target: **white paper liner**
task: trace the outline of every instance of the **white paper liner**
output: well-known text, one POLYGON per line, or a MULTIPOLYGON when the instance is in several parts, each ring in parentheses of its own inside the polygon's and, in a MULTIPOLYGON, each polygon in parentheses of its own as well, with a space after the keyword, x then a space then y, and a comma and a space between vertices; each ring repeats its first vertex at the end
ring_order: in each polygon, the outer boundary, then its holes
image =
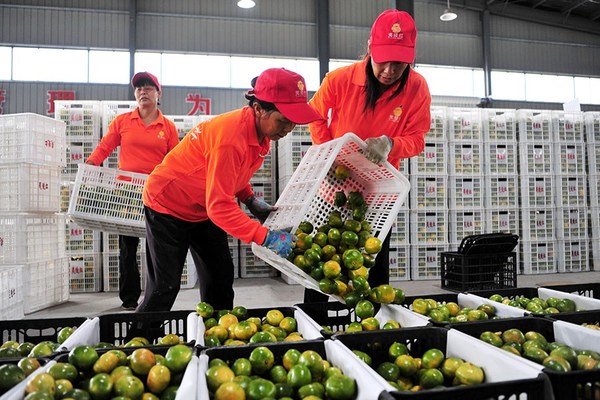
POLYGON ((375 316, 382 326, 389 320, 394 320, 400 323, 400 327, 415 327, 426 326, 430 323, 429 318, 399 305, 389 304, 382 304, 380 309, 375 316))
POLYGON ((486 298, 472 294, 466 293, 458 293, 458 303, 461 307, 467 307, 475 309, 483 304, 488 304, 493 305, 496 309, 496 315, 502 318, 522 317, 528 314, 525 310, 510 306, 502 303, 496 302, 486 298))
POLYGON ((311 318, 302 310, 297 307, 294 307, 294 318, 296 319, 298 331, 302 336, 306 340, 323 339, 321 332, 322 327, 311 318))
POLYGON ((592 350, 600 353, 600 331, 564 321, 557 320, 553 323, 554 333, 556 342, 563 343, 577 350, 592 350))
POLYGON ((197 356, 193 355, 185 370, 182 380, 177 390, 175 400, 186 400, 193 399, 197 397, 198 373, 198 367, 199 361, 197 356))
POLYGON ((187 330, 185 341, 189 343, 189 342, 196 341, 197 338, 198 320, 201 317, 195 312, 190 312, 190 314, 188 314, 186 322, 187 330))
POLYGON ((100 341, 99 317, 95 317, 92 319, 87 319, 60 345, 59 350, 62 351, 69 351, 78 346, 83 345, 96 346, 100 341))
POLYGON ((29 379, 41 373, 47 372, 50 367, 56 363, 56 361, 52 360, 48 362, 48 363, 34 371, 22 381, 1 396, 0 397, 1 400, 22 400, 25 396, 25 391, 26 385, 29 379))
POLYGON ((549 297, 564 298, 572 299, 575 303, 578 311, 589 310, 593 310, 600 309, 600 300, 589 297, 582 296, 574 294, 556 290, 545 288, 539 288, 538 291, 539 297, 545 300, 549 297))
POLYGON ((197 379, 198 377, 197 383, 198 391, 197 389, 198 399, 203 400, 207 400, 210 398, 206 379, 206 373, 208 369, 209 357, 205 354, 201 354, 198 358, 198 370, 197 379))

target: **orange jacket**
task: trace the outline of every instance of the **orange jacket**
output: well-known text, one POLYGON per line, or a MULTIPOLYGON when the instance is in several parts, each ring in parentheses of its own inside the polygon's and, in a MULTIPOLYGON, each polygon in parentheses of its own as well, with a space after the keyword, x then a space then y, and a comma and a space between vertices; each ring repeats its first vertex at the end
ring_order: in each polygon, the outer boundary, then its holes
POLYGON ((312 140, 317 145, 342 136, 349 131, 364 139, 385 135, 393 139, 394 144, 387 160, 398 169, 401 158, 408 158, 419 154, 423 151, 425 134, 430 130, 430 110, 431 96, 425 79, 414 70, 410 71, 406 86, 400 95, 390 100, 390 96, 396 87, 389 88, 378 101, 374 111, 363 111, 365 99, 366 65, 367 59, 335 70, 327 74, 318 90, 310 101, 310 105, 323 116, 329 116, 330 123, 326 120, 316 121, 309 124, 312 140))
POLYGON ((167 155, 149 176, 143 194, 143 201, 146 206, 158 212, 170 215, 189 222, 199 222, 209 219, 229 234, 247 243, 254 242, 262 245, 268 231, 263 225, 247 216, 236 201, 236 197, 242 202, 253 194, 249 183, 252 176, 261 166, 266 155, 270 150, 270 140, 266 137, 262 144, 258 143, 254 112, 250 107, 246 107, 220 115, 199 124, 188 133, 177 147, 167 155))
POLYGON ((112 152, 116 147, 120 145, 118 168, 127 171, 148 174, 159 164, 167 153, 179 143, 178 132, 173 122, 164 117, 159 109, 157 119, 149 125, 145 126, 140 116, 138 107, 133 111, 118 115, 110 124, 107 132, 89 157, 87 161, 99 166, 112 152))

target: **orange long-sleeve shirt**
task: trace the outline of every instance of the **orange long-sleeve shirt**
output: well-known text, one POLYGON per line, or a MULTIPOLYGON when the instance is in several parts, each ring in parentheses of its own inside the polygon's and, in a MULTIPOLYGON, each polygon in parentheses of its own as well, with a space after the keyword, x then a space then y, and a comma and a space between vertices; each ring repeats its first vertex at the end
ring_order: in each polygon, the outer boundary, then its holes
POLYGON ((143 201, 146 206, 158 212, 168 214, 188 222, 199 222, 209 219, 229 234, 247 243, 254 242, 262 245, 268 230, 257 221, 250 218, 243 212, 236 201, 236 197, 242 202, 253 194, 249 183, 252 176, 261 166, 266 155, 270 150, 270 140, 266 137, 262 143, 258 143, 254 111, 247 106, 201 123, 188 133, 177 147, 166 156, 162 163, 157 166, 148 178, 143 194, 143 201))
POLYGON ((120 145, 118 168, 127 171, 148 174, 162 161, 165 155, 179 143, 178 132, 173 122, 168 119, 158 109, 158 118, 146 127, 139 113, 139 108, 134 109, 136 110, 116 116, 109 126, 108 131, 89 157, 87 161, 99 166, 112 152, 116 147, 120 145))
POLYGON ((378 99, 374 110, 363 112, 365 101, 366 59, 348 66, 329 72, 324 79, 319 89, 310 101, 310 105, 323 116, 329 116, 329 120, 316 121, 308 125, 313 143, 320 144, 342 136, 349 131, 364 139, 385 135, 391 138, 394 143, 387 160, 398 169, 401 158, 408 158, 419 154, 423 151, 425 134, 430 130, 430 110, 431 96, 425 79, 415 71, 411 70, 405 87, 400 95, 390 100, 391 94, 395 91, 395 87, 390 88, 378 99))

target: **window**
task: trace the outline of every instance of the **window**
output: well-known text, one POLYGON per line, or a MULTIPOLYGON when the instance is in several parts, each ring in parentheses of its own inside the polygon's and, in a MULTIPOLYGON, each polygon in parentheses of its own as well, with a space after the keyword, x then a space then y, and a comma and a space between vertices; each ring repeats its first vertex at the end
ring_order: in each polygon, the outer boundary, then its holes
POLYGON ((11 52, 11 47, 0 47, 0 80, 11 80, 11 59, 12 61, 11 52))
POLYGON ((13 50, 13 80, 36 81, 63 82, 88 82, 88 51, 84 50, 54 49, 24 48, 16 47, 13 50))
POLYGON ((491 97, 494 99, 511 100, 521 100, 525 99, 525 75, 522 73, 517 73, 501 71, 492 71, 491 76, 491 83, 492 93, 491 97))
POLYGON ((89 82, 96 83, 108 83, 129 84, 129 52, 121 51, 101 51, 89 50, 89 82))
POLYGON ((526 89, 525 98, 526 101, 553 102, 564 103, 573 99, 575 94, 573 77, 565 76, 548 75, 538 74, 532 74, 526 73, 525 76, 526 89))

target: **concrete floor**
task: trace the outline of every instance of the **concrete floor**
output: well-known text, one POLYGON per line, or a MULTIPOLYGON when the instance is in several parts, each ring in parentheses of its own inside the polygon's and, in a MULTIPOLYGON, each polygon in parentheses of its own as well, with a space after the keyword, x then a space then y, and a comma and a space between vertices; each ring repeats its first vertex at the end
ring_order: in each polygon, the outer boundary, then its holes
MULTIPOLYGON (((280 277, 273 278, 260 278, 238 279, 234 282, 235 296, 235 305, 242 305, 248 308, 281 307, 287 307, 303 302, 303 287, 299 285, 288 285, 280 277)), ((69 301, 25 316, 26 319, 73 317, 91 317, 104 314, 127 312, 120 309, 120 301, 116 292, 102 292, 100 293, 83 293, 71 294, 69 301)), ((534 287, 546 285, 572 284, 583 283, 595 283, 600 282, 600 271, 589 272, 534 275, 519 275, 517 279, 518 287, 534 287)), ((402 281, 392 282, 392 286, 402 288, 406 294, 410 296, 445 293, 453 293, 441 288, 440 280, 427 280, 425 281, 402 281)), ((199 301, 199 292, 197 288, 181 290, 172 310, 195 310, 195 306, 199 301)))

